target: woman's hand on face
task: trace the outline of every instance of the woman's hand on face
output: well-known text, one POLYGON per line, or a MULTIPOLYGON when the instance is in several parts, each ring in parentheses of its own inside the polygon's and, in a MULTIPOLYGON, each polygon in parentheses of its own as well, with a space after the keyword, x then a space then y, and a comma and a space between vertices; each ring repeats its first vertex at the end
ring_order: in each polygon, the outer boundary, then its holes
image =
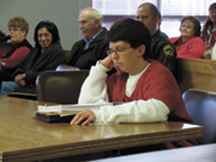
POLYGON ((100 62, 102 65, 108 68, 113 68, 114 67, 117 71, 121 71, 119 67, 115 66, 113 61, 111 55, 107 56, 106 58, 100 62))
POLYGON ((102 65, 108 68, 113 68, 114 66, 114 65, 111 55, 108 56, 103 60, 100 62, 102 65))
POLYGON ((83 122, 82 125, 87 125, 91 122, 95 122, 96 118, 96 117, 93 111, 91 110, 83 109, 85 110, 83 110, 76 115, 72 120, 71 123, 71 125, 77 125, 82 123, 80 122, 83 122), (84 120, 86 121, 83 121, 84 120))

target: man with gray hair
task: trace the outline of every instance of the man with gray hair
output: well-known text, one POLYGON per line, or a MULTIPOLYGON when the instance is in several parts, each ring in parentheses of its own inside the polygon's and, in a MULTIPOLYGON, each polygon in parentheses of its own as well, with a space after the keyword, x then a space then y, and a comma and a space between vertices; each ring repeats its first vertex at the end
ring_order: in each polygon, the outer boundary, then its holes
POLYGON ((90 69, 91 65, 95 65, 96 61, 104 58, 107 56, 106 52, 108 49, 108 44, 105 40, 105 36, 107 32, 106 28, 102 27, 102 23, 103 19, 101 14, 96 10, 92 8, 86 8, 82 10, 81 11, 78 19, 79 23, 79 27, 83 34, 84 38, 75 43, 72 48, 71 51, 67 64, 82 69, 90 69))

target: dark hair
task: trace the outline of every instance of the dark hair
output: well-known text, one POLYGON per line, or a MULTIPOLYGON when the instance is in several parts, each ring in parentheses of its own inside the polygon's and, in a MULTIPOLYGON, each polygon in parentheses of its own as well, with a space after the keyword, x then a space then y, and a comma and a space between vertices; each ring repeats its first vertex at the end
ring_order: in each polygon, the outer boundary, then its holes
POLYGON ((5 33, 3 33, 0 29, 0 37, 5 37, 6 36, 5 33))
POLYGON ((10 35, 7 35, 6 37, 5 33, 3 33, 0 29, 0 44, 5 43, 9 38, 10 40, 10 35))
POLYGON ((60 39, 58 29, 56 25, 52 22, 48 21, 40 21, 37 25, 35 29, 34 36, 34 41, 36 42, 36 46, 40 47, 38 46, 40 46, 38 40, 38 30, 44 27, 52 34, 52 44, 58 41, 60 41, 60 39))
POLYGON ((194 25, 194 36, 196 36, 200 37, 201 26, 200 23, 199 19, 198 19, 195 17, 191 16, 187 16, 185 17, 181 20, 181 24, 180 29, 181 29, 182 24, 186 21, 192 22, 194 25))
MULTIPOLYGON (((204 32, 208 29, 209 25, 212 29, 213 26, 213 23, 210 18, 210 17, 209 15, 204 25, 203 26, 202 35, 204 35, 204 32)), ((211 11, 212 9, 216 9, 216 2, 214 3, 212 3, 209 7, 208 11, 211 11)))
POLYGON ((107 31, 106 40, 109 42, 125 41, 125 42, 129 43, 132 48, 136 48, 142 44, 145 45, 146 49, 145 53, 143 56, 144 59, 147 60, 150 54, 151 39, 151 35, 149 31, 143 23, 135 20, 131 18, 124 18, 122 19, 117 21, 113 24, 108 32, 107 31))

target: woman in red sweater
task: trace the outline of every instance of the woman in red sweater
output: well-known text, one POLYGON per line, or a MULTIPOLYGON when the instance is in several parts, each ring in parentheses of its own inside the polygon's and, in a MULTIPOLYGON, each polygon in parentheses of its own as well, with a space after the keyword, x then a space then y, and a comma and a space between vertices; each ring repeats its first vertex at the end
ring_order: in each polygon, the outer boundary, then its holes
POLYGON ((200 37, 200 28, 201 30, 200 22, 198 19, 192 16, 187 16, 189 17, 184 17, 181 22, 180 28, 181 36, 168 39, 175 45, 177 53, 177 57, 186 58, 202 58, 204 53, 206 49, 205 43, 203 41, 200 37))
MULTIPOLYGON (((108 55, 105 59, 98 61, 96 65, 92 66, 88 77, 85 81, 82 87, 79 98, 78 104, 119 102, 122 104, 102 106, 98 109, 87 110, 86 109, 78 113, 71 122, 71 124, 76 125, 80 124, 85 119, 86 119, 81 125, 87 125, 91 122, 100 124, 128 122, 129 123, 150 123, 155 122, 178 121, 192 123, 192 119, 187 112, 179 88, 173 75, 170 70, 156 60, 149 59, 150 54, 151 36, 149 31, 143 23, 129 18, 125 18, 114 23, 110 30, 108 32, 106 37, 109 43, 110 50, 107 51, 108 55), (114 67, 119 71, 108 77, 107 72, 114 67)), ((176 143, 171 143, 161 144, 160 148, 173 148, 183 146, 190 146, 196 144, 194 140, 188 141, 179 141, 176 143)), ((157 150, 159 146, 155 146, 157 150)))
POLYGON ((11 19, 10 19, 8 23, 8 27, 10 38, 10 43, 6 43, 8 44, 6 46, 9 47, 5 52, 5 45, 4 47, 0 48, 1 54, 4 50, 3 56, 1 56, 0 61, 0 82, 3 81, 11 80, 12 78, 12 74, 15 70, 18 65, 23 61, 30 51, 30 50, 32 47, 30 43, 26 40, 26 36, 28 32, 29 28, 29 23, 22 17, 15 17, 11 19))

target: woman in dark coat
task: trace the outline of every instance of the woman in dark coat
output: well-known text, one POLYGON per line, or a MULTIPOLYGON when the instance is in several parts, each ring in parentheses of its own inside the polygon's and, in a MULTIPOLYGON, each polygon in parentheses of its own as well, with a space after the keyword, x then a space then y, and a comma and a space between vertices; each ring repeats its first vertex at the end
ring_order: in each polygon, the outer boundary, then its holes
POLYGON ((41 74, 43 72, 49 70, 55 70, 58 65, 60 64, 64 64, 66 61, 66 56, 64 51, 60 43, 60 39, 57 27, 54 23, 47 21, 42 21, 35 27, 34 39, 36 43, 35 47, 32 49, 26 58, 19 66, 15 71, 13 74, 14 81, 13 82, 7 81, 9 82, 2 82, 1 90, 0 91, 0 95, 4 96, 11 92, 17 92, 36 93, 36 87, 35 83, 37 76, 41 74))

